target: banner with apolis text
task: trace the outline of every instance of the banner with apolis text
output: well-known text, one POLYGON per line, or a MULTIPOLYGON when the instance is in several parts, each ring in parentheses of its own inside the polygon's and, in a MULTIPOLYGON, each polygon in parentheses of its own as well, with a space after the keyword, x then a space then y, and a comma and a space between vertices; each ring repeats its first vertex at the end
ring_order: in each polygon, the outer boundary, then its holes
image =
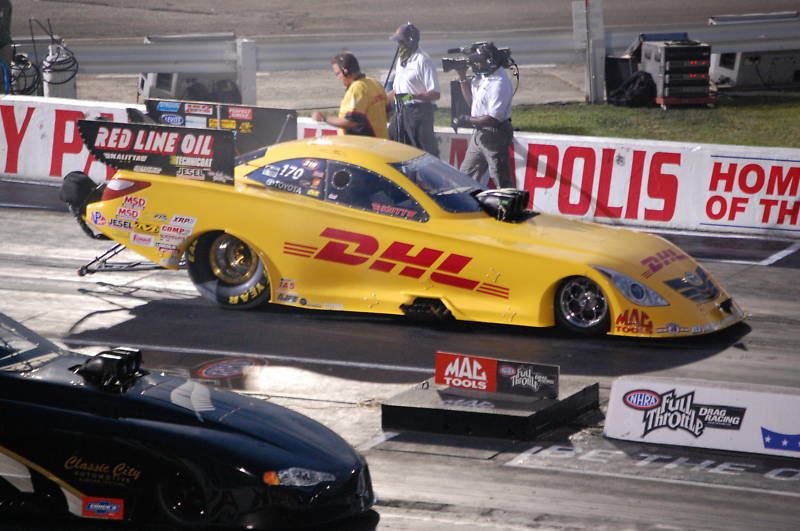
MULTIPOLYGON (((514 141, 512 163, 517 186, 530 192, 530 207, 538 211, 609 224, 658 229, 676 229, 772 236, 778 238, 800 238, 800 149, 665 142, 631 139, 571 136, 516 132, 514 141)), ((125 108, 132 107, 144 112, 144 106, 24 96, 0 96, 0 177, 57 183, 70 171, 82 170, 97 180, 108 179, 115 171, 95 159, 83 145, 77 130, 77 120, 99 117, 113 121, 127 121, 125 108)), ((468 145, 469 131, 436 128, 441 158, 456 167, 460 165, 468 145)), ((307 118, 297 118, 298 138, 336 134, 336 130, 307 118)))

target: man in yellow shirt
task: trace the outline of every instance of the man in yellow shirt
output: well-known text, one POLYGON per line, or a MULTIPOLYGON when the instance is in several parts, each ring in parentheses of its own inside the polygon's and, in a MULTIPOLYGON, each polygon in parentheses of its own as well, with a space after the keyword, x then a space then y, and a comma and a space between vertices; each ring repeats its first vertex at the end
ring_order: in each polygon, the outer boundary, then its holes
POLYGON ((357 59, 351 52, 343 51, 333 57, 331 61, 332 69, 335 76, 341 79, 346 89, 345 94, 341 102, 338 116, 327 115, 317 110, 312 112, 312 119, 340 128, 339 134, 350 134, 388 138, 387 120, 387 100, 385 91, 380 83, 362 73, 357 59))

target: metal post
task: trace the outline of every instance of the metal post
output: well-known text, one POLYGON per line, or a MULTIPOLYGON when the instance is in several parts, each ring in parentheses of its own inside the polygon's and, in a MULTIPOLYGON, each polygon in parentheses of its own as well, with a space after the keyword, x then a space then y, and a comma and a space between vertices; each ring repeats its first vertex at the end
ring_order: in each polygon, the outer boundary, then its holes
POLYGON ((586 100, 591 103, 602 103, 605 99, 605 62, 606 50, 602 0, 576 0, 572 2, 573 28, 574 39, 577 48, 586 48, 586 100))
POLYGON ((256 77, 258 64, 257 63, 257 50, 255 42, 247 39, 236 39, 237 61, 237 81, 241 94, 243 104, 250 105, 257 105, 257 88, 256 77))

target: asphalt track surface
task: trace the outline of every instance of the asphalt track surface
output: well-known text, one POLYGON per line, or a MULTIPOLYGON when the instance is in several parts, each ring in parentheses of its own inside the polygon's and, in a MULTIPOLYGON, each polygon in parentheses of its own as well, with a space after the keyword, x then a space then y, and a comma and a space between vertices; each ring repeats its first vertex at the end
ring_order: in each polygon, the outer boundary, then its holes
MULTIPOLYGON (((551 330, 456 323, 448 326, 416 324, 398 318, 273 308, 244 313, 220 311, 199 297, 183 272, 149 271, 77 277, 75 270, 106 248, 104 243, 88 240, 70 218, 52 202, 52 191, 0 183, 0 203, 16 207, 0 207, 0 310, 50 338, 87 353, 108 345, 139 345, 144 351, 146 364, 185 375, 209 360, 246 356, 257 360, 246 378, 218 381, 219 386, 241 389, 300 411, 330 426, 367 455, 379 501, 366 518, 341 524, 334 529, 472 530, 593 529, 796 529, 800 516, 800 460, 627 443, 603 438, 601 430, 612 380, 620 375, 641 374, 799 387, 800 355, 797 351, 800 300, 798 244, 788 241, 668 234, 713 273, 750 315, 746 323, 716 336, 677 341, 616 339, 577 340, 551 330), (600 384, 601 410, 530 442, 416 433, 383 433, 378 404, 431 375, 435 350, 448 350, 560 365, 563 381, 600 384)), ((15 19, 51 18, 62 36, 138 38, 145 34, 191 31, 229 31, 271 39, 304 39, 311 34, 362 31, 380 35, 409 18, 435 31, 454 32, 469 42, 476 29, 570 27, 569 17, 550 2, 508 2, 500 12, 488 2, 462 2, 452 9, 431 11, 428 3, 415 0, 398 5, 380 0, 371 14, 342 2, 227 2, 223 11, 217 2, 137 2, 135 11, 116 0, 94 2, 14 1, 15 19)), ((606 1, 606 24, 676 24, 723 13, 797 9, 796 2, 638 2, 606 1)), ((117 530, 101 522, 73 523, 7 518, 0 521, 1 530, 117 530)))

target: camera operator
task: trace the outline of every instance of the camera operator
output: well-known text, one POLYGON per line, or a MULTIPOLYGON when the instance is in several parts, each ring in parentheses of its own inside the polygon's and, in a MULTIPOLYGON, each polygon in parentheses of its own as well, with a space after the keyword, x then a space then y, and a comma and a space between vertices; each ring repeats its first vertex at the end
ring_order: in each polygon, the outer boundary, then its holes
POLYGON ((434 134, 434 112, 436 107, 434 102, 440 98, 440 87, 435 65, 427 53, 419 49, 420 32, 414 24, 409 22, 399 26, 390 39, 398 43, 398 53, 399 61, 393 83, 393 88, 388 94, 389 101, 395 100, 395 112, 390 127, 390 139, 405 143, 421 148, 438 157, 439 150, 437 140, 434 134))
POLYGON ((466 75, 467 65, 463 63, 454 67, 459 77, 460 90, 471 110, 471 115, 458 117, 456 125, 471 125, 475 127, 464 159, 460 169, 476 180, 480 180, 488 167, 490 175, 501 188, 516 188, 516 181, 510 170, 509 149, 513 140, 513 131, 511 123, 511 101, 514 93, 511 82, 502 66, 503 57, 493 43, 481 43, 469 57, 467 62, 473 69, 475 76, 470 80, 466 75))
POLYGON ((332 125, 340 129, 339 134, 347 134, 388 138, 387 123, 387 103, 386 94, 380 83, 361 72, 359 63, 355 55, 348 51, 342 51, 331 59, 332 70, 335 76, 341 80, 346 90, 340 105, 338 116, 327 115, 318 110, 314 110, 311 115, 312 119, 332 125))

